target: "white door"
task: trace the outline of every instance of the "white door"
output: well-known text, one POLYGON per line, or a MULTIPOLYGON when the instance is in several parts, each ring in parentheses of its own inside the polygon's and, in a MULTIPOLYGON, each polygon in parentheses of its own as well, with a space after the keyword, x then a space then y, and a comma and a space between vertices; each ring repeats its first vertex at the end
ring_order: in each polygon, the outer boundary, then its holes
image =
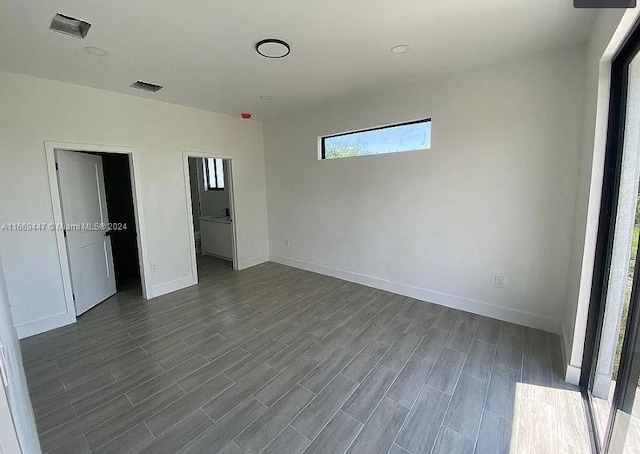
POLYGON ((111 240, 106 230, 86 228, 87 224, 91 226, 109 223, 107 211, 102 160, 100 156, 83 153, 60 150, 56 150, 56 158, 64 223, 66 227, 66 242, 77 316, 84 313, 116 292, 111 240), (78 227, 84 224, 85 228, 78 227))

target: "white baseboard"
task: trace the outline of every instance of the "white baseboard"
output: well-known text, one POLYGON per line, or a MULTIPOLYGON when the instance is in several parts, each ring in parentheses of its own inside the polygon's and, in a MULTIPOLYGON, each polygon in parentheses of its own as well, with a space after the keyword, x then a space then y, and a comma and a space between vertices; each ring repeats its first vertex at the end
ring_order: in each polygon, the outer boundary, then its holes
POLYGON ((571 345, 568 344, 568 338, 566 334, 566 328, 564 323, 561 324, 562 352, 562 356, 563 364, 565 372, 565 381, 576 386, 579 385, 580 378, 581 372, 581 368, 570 364, 570 359, 571 345))
POLYGON ((562 340, 563 354, 564 366, 568 366, 570 362, 570 357, 569 352, 571 352, 571 345, 568 344, 568 340, 566 328, 564 322, 562 322, 561 325, 561 332, 562 340))
POLYGON ((227 257, 211 253, 205 252, 200 253, 204 256, 208 256, 220 259, 225 261, 232 262, 233 262, 233 259, 231 257, 227 257))
MULTIPOLYGON (((164 295, 193 285, 197 285, 198 281, 196 276, 185 276, 185 277, 165 283, 156 285, 151 288, 147 295, 149 299, 164 295)), ((267 262, 268 258, 265 256, 260 256, 245 260, 240 261, 239 269, 244 269, 262 263, 267 262)))
POLYGON ((182 278, 172 281, 154 286, 150 290, 147 294, 147 298, 150 299, 188 287, 197 284, 197 276, 187 276, 182 278))
POLYGON ((580 381, 581 372, 581 368, 570 365, 568 365, 566 369, 565 381, 568 383, 578 386, 580 381))
POLYGON ((558 320, 548 317, 499 306, 489 303, 434 291, 406 284, 374 277, 349 271, 316 264, 292 258, 279 256, 271 256, 270 260, 274 262, 360 284, 443 306, 452 308, 513 323, 560 334, 560 324, 558 320))
POLYGON ((239 260, 238 269, 239 270, 241 270, 264 263, 269 261, 269 257, 264 255, 260 256, 258 256, 248 259, 243 260, 239 260))
POLYGON ((16 326, 17 335, 21 339, 35 335, 71 324, 76 322, 76 318, 75 313, 64 313, 16 326))
MULTIPOLYGON (((64 313, 16 326, 17 336, 21 339, 75 323, 76 317, 74 313, 64 313)), ((197 284, 197 278, 194 276, 188 276, 170 282, 153 286, 147 293, 148 298, 154 298, 169 293, 197 284)))

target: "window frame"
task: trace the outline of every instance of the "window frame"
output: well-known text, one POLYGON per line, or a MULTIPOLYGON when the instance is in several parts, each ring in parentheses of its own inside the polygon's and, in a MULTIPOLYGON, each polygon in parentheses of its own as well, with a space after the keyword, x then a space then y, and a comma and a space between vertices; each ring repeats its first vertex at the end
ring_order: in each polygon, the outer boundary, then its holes
MULTIPOLYGON (((341 158, 326 158, 326 140, 328 139, 350 135, 355 134, 381 130, 424 123, 432 124, 432 119, 429 117, 421 119, 404 122, 388 125, 374 127, 345 132, 323 136, 320 136, 320 160, 324 160, 343 159, 341 158)), ((352 157, 358 157, 371 156, 385 154, 392 154, 416 151, 420 151, 420 148, 415 150, 408 150, 400 152, 391 152, 354 156, 352 157)), ((429 138, 431 140, 431 132, 429 138)))
POLYGON ((608 452, 612 437, 618 411, 633 406, 629 384, 635 387, 636 383, 629 380, 638 364, 633 361, 633 340, 640 338, 640 296, 637 291, 640 286, 640 266, 635 270, 625 337, 621 354, 617 383, 611 404, 611 409, 603 435, 603 443, 598 438, 598 432, 593 405, 589 390, 594 375, 599 353, 606 307, 606 299, 612 255, 620 187, 627 110, 628 78, 629 65, 640 52, 640 22, 637 22, 611 61, 607 136, 596 247, 585 338, 579 385, 583 397, 592 448, 598 454, 608 452))
POLYGON ((218 174, 217 170, 218 162, 219 160, 222 167, 222 171, 224 175, 224 159, 220 158, 203 158, 204 166, 204 175, 205 191, 221 191, 225 190, 225 185, 226 183, 223 177, 222 187, 218 181, 218 174), (214 165, 213 170, 213 174, 215 182, 215 187, 210 186, 210 172, 209 161, 212 160, 214 165))

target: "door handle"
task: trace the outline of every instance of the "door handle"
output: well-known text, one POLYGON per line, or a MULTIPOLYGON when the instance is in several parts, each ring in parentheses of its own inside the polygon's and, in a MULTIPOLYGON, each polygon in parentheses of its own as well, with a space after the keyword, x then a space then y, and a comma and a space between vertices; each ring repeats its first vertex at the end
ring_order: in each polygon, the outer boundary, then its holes
POLYGON ((105 236, 109 236, 109 237, 113 235, 114 231, 113 230, 109 230, 104 233, 105 236))

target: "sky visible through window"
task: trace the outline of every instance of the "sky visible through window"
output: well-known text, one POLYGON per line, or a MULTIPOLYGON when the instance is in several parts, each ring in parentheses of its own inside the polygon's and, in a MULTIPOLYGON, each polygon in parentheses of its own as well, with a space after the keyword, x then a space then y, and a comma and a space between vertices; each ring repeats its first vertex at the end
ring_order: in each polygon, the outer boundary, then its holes
POLYGON ((324 138, 325 159, 329 159, 412 151, 429 149, 431 140, 431 121, 414 123, 389 127, 367 131, 358 132, 332 137, 324 138))

